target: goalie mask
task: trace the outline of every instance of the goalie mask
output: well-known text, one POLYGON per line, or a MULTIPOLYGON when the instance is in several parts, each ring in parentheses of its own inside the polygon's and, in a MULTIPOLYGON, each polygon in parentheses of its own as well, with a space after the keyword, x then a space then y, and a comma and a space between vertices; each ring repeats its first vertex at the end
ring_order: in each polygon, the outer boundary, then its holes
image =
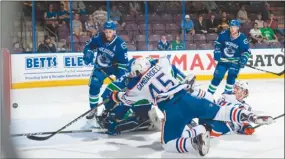
POLYGON ((242 100, 247 97, 248 97, 249 93, 248 87, 248 83, 244 81, 236 81, 236 83, 234 85, 234 89, 233 91, 237 99, 238 100, 242 100))
POLYGON ((151 66, 151 64, 147 58, 141 57, 137 59, 136 59, 131 63, 131 67, 130 76, 132 77, 136 77, 141 76, 147 71, 148 71, 151 66))

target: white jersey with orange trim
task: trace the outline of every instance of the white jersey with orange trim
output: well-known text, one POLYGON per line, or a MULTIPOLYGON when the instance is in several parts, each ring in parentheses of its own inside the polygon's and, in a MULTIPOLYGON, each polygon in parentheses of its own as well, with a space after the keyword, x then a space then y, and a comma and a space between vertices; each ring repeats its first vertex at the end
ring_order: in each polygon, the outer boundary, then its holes
POLYGON ((119 92, 118 95, 121 101, 126 104, 130 105, 137 101, 141 99, 146 99, 155 104, 170 98, 176 93, 187 87, 187 84, 181 84, 179 80, 174 78, 172 75, 171 70, 172 70, 172 66, 168 58, 164 57, 166 58, 160 58, 158 62, 154 65, 137 81, 135 86, 131 89, 126 92, 119 92))
POLYGON ((194 91, 190 94, 193 96, 195 96, 199 98, 203 98, 208 100, 212 102, 214 102, 213 95, 210 93, 201 89, 194 89, 194 91))
MULTIPOLYGON (((233 106, 238 108, 247 110, 248 111, 252 111, 252 110, 251 106, 247 104, 244 100, 242 101, 237 100, 235 95, 233 94, 222 94, 222 96, 218 99, 216 103, 221 106, 233 106)), ((236 123, 227 122, 227 126, 229 127, 231 131, 235 132, 242 128, 244 125, 245 124, 249 124, 245 122, 244 124, 240 124, 236 123)))

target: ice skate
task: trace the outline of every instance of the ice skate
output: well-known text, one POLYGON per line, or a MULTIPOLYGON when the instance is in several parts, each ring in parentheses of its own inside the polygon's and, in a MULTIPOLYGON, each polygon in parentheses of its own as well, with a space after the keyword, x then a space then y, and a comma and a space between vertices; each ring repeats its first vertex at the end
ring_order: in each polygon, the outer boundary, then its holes
POLYGON ((96 113, 96 109, 95 109, 91 111, 86 117, 87 120, 85 125, 82 127, 81 128, 81 129, 86 130, 92 129, 96 129, 100 128, 99 123, 98 125, 97 121, 95 117, 96 113))
POLYGON ((89 120, 94 118, 96 114, 96 109, 94 109, 86 116, 86 120, 87 118, 89 120))
POLYGON ((209 152, 210 146, 210 131, 207 131, 203 134, 201 134, 197 136, 192 139, 192 145, 194 149, 198 152, 200 156, 204 156, 209 152))

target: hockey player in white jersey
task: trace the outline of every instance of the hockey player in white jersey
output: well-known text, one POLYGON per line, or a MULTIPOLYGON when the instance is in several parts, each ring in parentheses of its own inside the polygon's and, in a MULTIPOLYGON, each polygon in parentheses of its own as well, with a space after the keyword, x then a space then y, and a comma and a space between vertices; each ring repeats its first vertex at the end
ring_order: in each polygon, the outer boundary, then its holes
POLYGON ((209 138, 210 132, 207 126, 200 126, 200 130, 194 131, 186 126, 193 118, 206 119, 212 119, 222 121, 226 121, 242 123, 246 121, 258 124, 270 124, 274 121, 272 117, 268 116, 258 116, 246 110, 234 107, 221 107, 214 103, 202 98, 201 99, 193 96, 185 90, 188 84, 182 84, 177 80, 171 76, 171 66, 170 61, 166 58, 160 59, 158 63, 152 65, 146 58, 138 58, 132 63, 131 70, 132 77, 136 77, 136 85, 131 89, 125 92, 118 92, 114 91, 111 96, 113 101, 117 103, 123 103, 128 106, 141 99, 146 99, 150 101, 160 109, 164 114, 164 120, 162 130, 161 141, 165 150, 171 152, 177 152, 181 153, 192 152, 199 152, 199 154, 203 156, 207 154, 209 150, 209 138))
MULTIPOLYGON (((199 119, 199 124, 206 124, 210 126, 211 128, 211 137, 217 137, 222 135, 225 134, 235 133, 240 134, 250 135, 254 133, 254 128, 247 122, 242 123, 232 122, 226 122, 211 120, 205 120, 201 119, 200 121, 199 119)), ((237 81, 234 85, 233 94, 222 94, 222 96, 217 100, 217 104, 221 106, 222 107, 226 107, 231 106, 246 110, 248 111, 252 111, 252 109, 250 105, 246 103, 244 99, 249 95, 249 92, 248 83, 244 81, 237 81)))

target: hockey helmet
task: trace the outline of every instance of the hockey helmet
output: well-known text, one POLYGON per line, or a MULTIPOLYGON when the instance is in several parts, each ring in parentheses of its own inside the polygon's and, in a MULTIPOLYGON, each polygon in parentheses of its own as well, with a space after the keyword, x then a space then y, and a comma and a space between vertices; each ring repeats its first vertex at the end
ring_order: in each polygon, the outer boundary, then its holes
POLYGON ((135 59, 131 64, 131 71, 130 73, 132 77, 134 77, 142 75, 151 67, 151 64, 148 59, 144 57, 142 57, 135 59))
POLYGON ((240 27, 241 25, 239 20, 235 19, 233 21, 232 19, 229 26, 231 27, 232 26, 240 27))
POLYGON ((112 21, 106 21, 104 24, 104 29, 107 29, 116 30, 116 24, 112 21))

